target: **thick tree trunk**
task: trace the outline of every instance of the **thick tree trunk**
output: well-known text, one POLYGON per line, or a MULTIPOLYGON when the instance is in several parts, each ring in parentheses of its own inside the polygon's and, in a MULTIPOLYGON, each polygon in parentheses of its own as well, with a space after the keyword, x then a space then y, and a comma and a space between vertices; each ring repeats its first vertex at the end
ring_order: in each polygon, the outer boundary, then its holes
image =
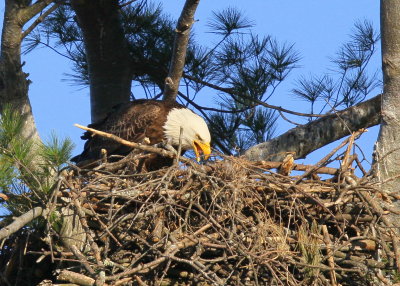
POLYGON ((382 122, 375 153, 375 174, 382 184, 382 189, 389 193, 400 190, 400 95, 400 2, 396 0, 381 0, 381 26, 382 48, 382 65, 384 80, 384 95, 382 99, 382 122))
POLYGON ((28 94, 29 82, 28 75, 22 71, 21 54, 22 30, 24 25, 46 6, 48 2, 42 1, 41 5, 23 6, 20 1, 6 0, 5 7, 4 20, 2 34, 0 61, 0 112, 6 104, 9 106, 24 118, 24 124, 22 132, 23 138, 32 139, 36 146, 42 143, 37 131, 28 94))
POLYGON ((398 198, 398 193, 400 189, 400 87, 400 1, 394 0, 381 0, 381 25, 382 65, 384 89, 384 94, 382 98, 382 117, 381 128, 375 148, 375 155, 373 167, 375 177, 379 183, 381 191, 390 194, 394 194, 394 196, 388 196, 389 200, 376 199, 383 210, 394 209, 394 212, 388 212, 387 220, 393 225, 388 227, 388 233, 392 238, 392 246, 396 254, 396 262, 397 270, 400 271, 400 244, 399 240, 400 234, 400 219, 399 221, 400 201, 398 198))
POLYGON ((72 0, 72 6, 77 15, 79 25, 83 33, 89 72, 90 88, 91 114, 92 123, 98 121, 104 118, 113 106, 120 103, 129 101, 131 92, 131 78, 130 61, 128 48, 121 24, 118 1, 112 0, 72 0))
POLYGON ((304 125, 296 127, 273 139, 252 147, 244 153, 245 157, 250 160, 257 161, 261 160, 280 161, 286 156, 286 152, 295 152, 295 158, 303 158, 311 152, 362 128, 367 128, 379 124, 380 120, 380 110, 381 94, 369 100, 347 109, 321 118, 304 125))

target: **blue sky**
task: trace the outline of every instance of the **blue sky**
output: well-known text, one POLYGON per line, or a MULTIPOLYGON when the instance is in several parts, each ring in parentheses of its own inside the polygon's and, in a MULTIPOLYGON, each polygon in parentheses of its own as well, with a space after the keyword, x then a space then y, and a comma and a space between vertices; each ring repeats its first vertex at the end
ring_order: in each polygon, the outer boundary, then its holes
MULTIPOLYGON (((307 112, 307 105, 289 95, 295 81, 300 75, 319 75, 330 71, 332 67, 329 58, 334 56, 341 44, 348 40, 355 22, 366 19, 372 21, 375 27, 379 30, 379 1, 365 0, 343 0, 327 1, 305 0, 301 1, 287 0, 240 0, 221 0, 217 1, 201 0, 195 17, 197 21, 194 26, 197 42, 211 44, 216 40, 208 32, 206 25, 212 15, 212 11, 219 11, 228 7, 236 7, 255 23, 254 32, 260 35, 271 35, 281 42, 295 44, 295 48, 301 55, 300 65, 280 88, 275 96, 269 103, 302 112, 307 112)), ((29 78, 32 82, 30 89, 30 97, 36 121, 40 134, 44 139, 48 138, 53 129, 60 137, 69 136, 76 144, 75 154, 80 152, 84 144, 79 138, 82 131, 73 126, 74 122, 85 125, 90 123, 89 100, 89 89, 73 86, 67 80, 66 73, 71 73, 71 64, 64 58, 45 48, 40 48, 23 57, 26 62, 24 70, 30 74, 29 78)), ((165 9, 174 19, 178 19, 184 0, 161 1, 165 9)), ((366 154, 370 154, 377 135, 377 128, 373 128, 360 142, 366 154)), ((370 65, 371 71, 380 70, 380 50, 370 65)), ((278 135, 293 127, 284 123, 278 127, 278 135)), ((211 105, 214 95, 204 94, 201 100, 211 105)), ((323 156, 315 155, 305 163, 312 163, 323 156)), ((0 2, 1 15, 1 25, 4 11, 4 0, 0 2)), ((378 94, 381 90, 377 90, 373 95, 378 94)))

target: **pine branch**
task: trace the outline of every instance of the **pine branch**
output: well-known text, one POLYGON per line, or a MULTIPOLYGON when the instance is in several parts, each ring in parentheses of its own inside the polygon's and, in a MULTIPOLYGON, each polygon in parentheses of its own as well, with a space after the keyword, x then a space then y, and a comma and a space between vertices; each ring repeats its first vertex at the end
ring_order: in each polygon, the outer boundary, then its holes
POLYGON ((173 49, 169 72, 167 78, 165 79, 165 83, 163 99, 168 100, 175 101, 178 92, 180 80, 182 76, 183 68, 185 64, 186 55, 189 39, 191 27, 193 25, 195 12, 200 0, 186 0, 185 4, 179 19, 177 25, 175 32, 174 48, 173 49))
POLYGON ((234 89, 221 87, 217 85, 201 80, 189 75, 185 74, 182 76, 188 79, 202 84, 203 85, 214 89, 220 91, 227 93, 231 95, 234 95, 240 98, 253 101, 256 104, 262 105, 262 106, 283 112, 299 116, 314 117, 324 117, 325 115, 318 114, 314 114, 302 113, 293 111, 277 106, 271 105, 255 98, 253 98, 242 93, 232 90, 234 89))
POLYGON ((44 10, 47 6, 51 4, 55 0, 39 0, 33 4, 23 9, 21 9, 19 16, 19 20, 21 21, 23 25, 27 23, 29 21, 37 14, 44 10))
POLYGON ((12 234, 16 232, 30 222, 36 218, 42 215, 42 216, 46 216, 47 215, 49 211, 48 209, 44 209, 41 207, 36 207, 15 219, 11 224, 5 227, 0 230, 0 240, 8 237, 12 234))
POLYGON ((44 19, 58 8, 61 4, 61 2, 57 3, 56 3, 45 12, 36 19, 22 34, 21 38, 23 39, 35 29, 39 24, 43 22, 44 19))

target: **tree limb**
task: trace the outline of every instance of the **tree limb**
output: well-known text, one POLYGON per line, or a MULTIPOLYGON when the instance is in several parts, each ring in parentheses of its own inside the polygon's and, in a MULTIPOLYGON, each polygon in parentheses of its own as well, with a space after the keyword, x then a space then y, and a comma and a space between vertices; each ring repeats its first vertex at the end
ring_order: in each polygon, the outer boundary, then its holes
POLYGON ((37 14, 41 12, 47 6, 53 2, 55 1, 53 0, 39 0, 33 4, 24 8, 19 11, 19 19, 22 25, 26 24, 29 21, 37 14))
POLYGON ((44 209, 41 207, 36 207, 22 215, 18 217, 9 225, 5 227, 0 230, 0 240, 8 237, 12 234, 16 232, 34 219, 42 215, 42 216, 46 216, 47 215, 49 211, 48 209, 44 209))
POLYGON ((61 4, 61 2, 57 3, 56 3, 51 7, 47 10, 41 15, 25 30, 24 31, 21 37, 23 39, 35 29, 39 24, 43 22, 44 19, 58 8, 61 4))
POLYGON ((165 83, 163 99, 168 100, 175 101, 178 92, 180 80, 182 76, 184 66, 186 57, 187 45, 188 45, 191 27, 194 21, 194 16, 195 12, 200 0, 186 0, 185 4, 177 24, 173 50, 172 55, 169 72, 167 78, 165 79, 165 83))
POLYGON ((287 152, 296 152, 295 159, 303 158, 311 152, 332 142, 350 134, 362 128, 367 128, 379 124, 381 116, 380 112, 381 108, 381 95, 378 96, 334 114, 330 114, 304 125, 298 126, 275 138, 266 142, 254 146, 244 152, 244 156, 249 160, 254 161, 266 160, 275 161, 280 161, 287 152))
MULTIPOLYGON (((84 126, 78 124, 74 124, 74 126, 101 136, 114 140, 119 143, 129 147, 158 154, 168 158, 174 158, 177 156, 173 152, 165 150, 165 149, 153 147, 153 146, 146 145, 133 142, 123 139, 115 135, 84 126)), ((180 161, 181 161, 185 163, 192 163, 192 162, 189 158, 180 157, 180 161)))

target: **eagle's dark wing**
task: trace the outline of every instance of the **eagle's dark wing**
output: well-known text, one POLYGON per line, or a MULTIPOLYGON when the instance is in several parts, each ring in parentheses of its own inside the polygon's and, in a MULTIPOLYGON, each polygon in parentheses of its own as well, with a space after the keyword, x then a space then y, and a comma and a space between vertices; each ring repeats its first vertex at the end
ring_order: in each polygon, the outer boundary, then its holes
MULTIPOLYGON (((163 127, 168 114, 171 108, 162 102, 153 100, 137 100, 127 103, 121 104, 115 107, 113 111, 109 113, 107 117, 101 122, 90 124, 89 127, 119 136, 124 139, 134 142, 141 142, 144 138, 148 138, 151 144, 161 143, 164 138, 163 127)), ((96 135, 94 135, 89 132, 85 132, 81 138, 88 141, 85 144, 84 151, 79 155, 70 160, 74 162, 89 161, 98 160, 101 156, 101 149, 105 149, 108 155, 116 154, 121 155, 127 155, 132 149, 122 145, 112 140, 96 135)))

